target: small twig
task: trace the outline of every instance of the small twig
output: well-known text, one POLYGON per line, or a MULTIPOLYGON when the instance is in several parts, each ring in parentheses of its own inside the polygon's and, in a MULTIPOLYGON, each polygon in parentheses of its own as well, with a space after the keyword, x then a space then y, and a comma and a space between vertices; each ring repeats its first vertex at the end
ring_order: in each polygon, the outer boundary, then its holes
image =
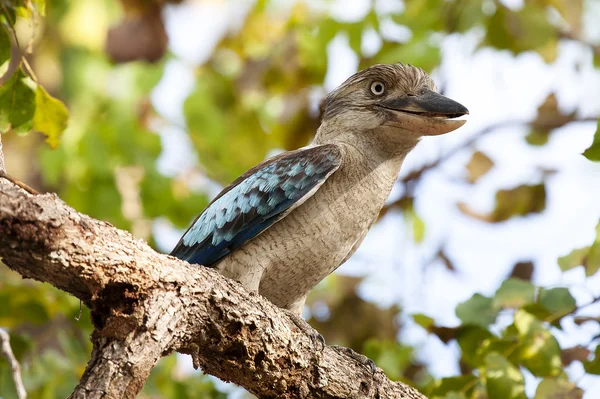
POLYGON ((82 301, 80 298, 79 303, 79 313, 77 317, 75 317, 75 319, 76 321, 80 321, 82 314, 82 301))
POLYGON ((10 338, 8 332, 2 328, 0 328, 0 353, 6 358, 10 365, 12 372, 12 376, 15 386, 17 393, 17 397, 20 399, 27 399, 27 394, 22 379, 20 366, 13 353, 12 349, 10 345, 10 338))
POLYGON ((7 174, 4 170, 0 170, 0 178, 3 178, 9 181, 18 186, 29 193, 33 195, 38 195, 39 193, 38 191, 32 188, 26 184, 22 182, 7 174))

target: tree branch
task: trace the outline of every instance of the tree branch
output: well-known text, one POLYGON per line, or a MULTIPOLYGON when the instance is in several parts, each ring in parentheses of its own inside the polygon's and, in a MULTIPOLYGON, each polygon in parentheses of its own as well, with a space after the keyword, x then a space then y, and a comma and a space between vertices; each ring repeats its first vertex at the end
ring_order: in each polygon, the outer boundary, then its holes
POLYGON ((175 258, 157 253, 140 240, 108 224, 78 213, 52 194, 31 195, 5 180, 0 179, 0 254, 5 264, 25 277, 47 282, 79 298, 90 308, 95 329, 92 335, 93 349, 90 361, 71 398, 133 398, 142 388, 151 370, 160 358, 174 351, 191 354, 196 366, 226 381, 235 382, 261 398, 387 398, 425 399, 417 391, 401 383, 388 380, 380 369, 374 375, 364 366, 326 346, 322 351, 300 331, 284 312, 260 296, 250 294, 234 281, 225 278, 212 269, 192 266, 175 258))
POLYGON ((19 399, 27 399, 27 394, 22 379, 21 373, 20 366, 12 351, 10 343, 10 337, 7 331, 0 327, 0 354, 6 358, 11 368, 13 381, 15 385, 16 392, 19 399))

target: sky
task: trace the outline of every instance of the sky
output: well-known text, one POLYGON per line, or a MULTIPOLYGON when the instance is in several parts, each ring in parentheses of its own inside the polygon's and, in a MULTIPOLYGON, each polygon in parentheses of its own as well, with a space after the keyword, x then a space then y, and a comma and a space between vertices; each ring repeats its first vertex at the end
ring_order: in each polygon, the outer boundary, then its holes
MULTIPOLYGON (((438 324, 452 326, 459 324, 454 311, 456 305, 477 293, 492 295, 517 261, 532 260, 536 267, 533 282, 539 286, 568 286, 580 306, 600 294, 600 274, 587 280, 581 267, 562 274, 557 264, 557 258, 593 241, 600 214, 600 185, 593 183, 600 179, 600 166, 579 155, 590 145, 596 126, 595 121, 570 124, 553 132, 547 145, 535 148, 525 142, 526 126, 500 128, 478 141, 475 148, 487 154, 494 162, 494 168, 474 186, 464 183, 465 167, 472 150, 461 151, 423 178, 416 195, 415 211, 424 218, 426 229, 425 240, 420 244, 414 243, 400 213, 391 213, 375 226, 353 258, 339 268, 337 273, 366 277, 359 289, 360 296, 384 307, 399 303, 403 308, 403 329, 399 339, 418 348, 418 354, 437 378, 458 374, 456 344, 445 345, 412 322, 410 314, 423 313, 435 318, 438 324), (455 207, 459 200, 482 212, 493 210, 495 193, 498 189, 539 182, 543 168, 555 168, 559 171, 547 180, 548 201, 545 212, 492 225, 465 216, 455 207), (450 272, 439 262, 429 263, 440 241, 445 241, 447 253, 457 267, 457 272, 450 272)), ((401 176, 457 146, 486 127, 509 121, 526 121, 534 118, 538 107, 551 92, 555 91, 561 111, 576 112, 580 118, 600 116, 600 73, 593 67, 591 51, 583 45, 566 41, 560 42, 558 59, 548 66, 538 54, 525 53, 515 57, 507 52, 477 48, 480 32, 473 31, 463 35, 451 35, 441 41, 442 62, 432 75, 446 95, 469 107, 468 124, 452 134, 423 140, 407 158, 401 172, 401 176)), ((153 91, 152 102, 159 113, 170 123, 159 127, 164 149, 159 161, 160 172, 172 176, 198 165, 197 156, 186 132, 182 106, 194 83, 194 68, 206 60, 222 35, 239 26, 252 1, 189 1, 177 6, 167 6, 165 15, 171 50, 176 56, 168 65, 163 78, 153 91)), ((323 91, 316 93, 315 101, 357 71, 358 59, 349 46, 347 37, 340 33, 328 46, 328 68, 323 91)), ((309 0, 310 6, 327 9, 334 18, 346 21, 360 20, 368 10, 370 0, 335 1, 327 3, 309 0)), ((575 326, 572 321, 565 320, 557 337, 562 348, 589 342, 600 330, 596 325, 575 326)), ((585 392, 585 399, 600 397, 600 377, 586 376, 581 365, 573 364, 567 371, 585 392)), ((172 248, 183 232, 158 219, 154 231, 159 247, 166 252, 172 248)), ((589 0, 584 32, 590 41, 600 40, 600 4, 589 0)), ((410 31, 384 20, 383 33, 387 39, 402 41, 410 38, 410 31)), ((382 40, 375 32, 365 33, 364 53, 376 51, 382 40)), ((198 175, 194 187, 216 195, 221 187, 198 175)), ((401 9, 402 1, 376 1, 379 10, 401 9)), ((526 392, 532 396, 537 385, 535 378, 526 371, 526 392)), ((585 308, 582 314, 598 315, 599 305, 585 308)), ((508 7, 521 7, 522 0, 503 0, 508 7)), ((496 327, 505 326, 511 317, 500 317, 496 327)), ((402 188, 397 186, 389 199, 402 195, 402 188)), ((277 5, 283 10, 294 2, 285 0, 277 5)), ((221 383, 221 389, 232 390, 221 383)))

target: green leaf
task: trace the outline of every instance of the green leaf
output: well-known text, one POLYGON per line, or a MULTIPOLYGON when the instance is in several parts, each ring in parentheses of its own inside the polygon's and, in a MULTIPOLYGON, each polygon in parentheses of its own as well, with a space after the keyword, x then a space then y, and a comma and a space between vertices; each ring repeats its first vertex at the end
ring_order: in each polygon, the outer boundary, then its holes
POLYGON ((434 320, 430 317, 423 314, 413 314, 412 316, 414 321, 419 325, 425 329, 427 330, 432 326, 434 325, 434 320))
POLYGON ((524 378, 520 371, 503 356, 495 352, 490 352, 485 359, 485 364, 481 374, 485 379, 488 399, 526 399, 524 378))
POLYGON ((563 256, 558 259, 558 264, 562 271, 567 271, 578 266, 583 265, 588 255, 590 249, 590 245, 586 247, 580 248, 572 250, 569 254, 563 256))
POLYGON ((487 155, 480 151, 476 151, 472 154, 471 158, 467 164, 466 167, 468 173, 467 178, 470 183, 474 183, 480 178, 486 174, 493 166, 493 162, 487 155))
POLYGON ((524 310, 535 316, 538 320, 550 322, 555 328, 561 328, 560 321, 564 316, 571 313, 576 307, 575 300, 567 288, 558 287, 549 289, 540 288, 536 302, 523 307, 524 310))
POLYGON ((568 254, 558 259, 558 263, 563 271, 569 270, 580 265, 584 266, 587 277, 594 275, 600 268, 600 221, 596 227, 596 237, 593 243, 589 246, 573 250, 568 254))
MULTIPOLYGON (((555 33, 555 29, 548 19, 545 7, 527 4, 518 11, 514 11, 498 3, 495 14, 489 20, 486 41, 490 45, 499 49, 506 49, 511 51, 516 54, 530 50, 536 50, 542 54, 549 51, 548 46, 552 45, 556 46, 555 33)), ((551 59, 551 56, 545 58, 551 59)))
POLYGON ((10 59, 11 51, 11 43, 10 38, 7 31, 4 26, 0 26, 0 67, 7 61, 10 59))
POLYGON ((556 339, 548 330, 543 327, 542 323, 529 313, 523 310, 519 310, 515 315, 515 320, 514 325, 518 331, 521 342, 519 348, 519 361, 536 376, 557 376, 561 371, 562 364, 560 356, 561 354, 560 347, 556 339))
POLYGON ((47 137, 46 141, 52 148, 56 148, 60 142, 60 138, 67 126, 69 114, 67 108, 61 101, 50 96, 42 86, 38 84, 35 95, 36 108, 33 123, 33 128, 38 131, 45 134, 47 137))
POLYGON ((583 363, 585 371, 590 374, 599 375, 600 375, 600 345, 598 345, 595 349, 595 354, 593 359, 585 362, 583 363))
POLYGON ((498 339, 486 329, 476 326, 467 326, 462 328, 457 337, 457 342, 462 352, 462 360, 468 365, 472 367, 480 367, 484 361, 480 348, 489 345, 490 341, 498 339))
POLYGON ((516 309, 534 302, 535 288, 531 283, 519 279, 511 278, 504 281, 496 293, 493 300, 493 306, 497 308, 509 308, 516 309))
POLYGON ((563 315, 573 311, 576 307, 576 301, 570 293, 569 289, 562 287, 556 287, 558 288, 546 289, 541 289, 539 296, 539 303, 552 314, 557 315, 563 315))
POLYGON ((591 146, 584 151, 583 154, 589 160, 597 162, 600 161, 600 121, 599 119, 598 124, 591 146))
POLYGON ((532 129, 529 133, 525 138, 526 142, 531 145, 535 146, 539 146, 544 145, 548 142, 550 135, 550 131, 544 131, 540 130, 532 129))
POLYGON ((544 184, 539 184, 535 185, 522 185, 512 189, 500 190, 496 193, 496 207, 492 215, 492 220, 496 222, 507 220, 514 216, 524 216, 533 213, 540 213, 545 209, 546 201, 546 193, 544 184))
POLYGON ((430 333, 436 335, 442 342, 447 343, 455 339, 460 332, 463 327, 455 327, 455 328, 440 326, 436 325, 433 319, 429 317, 422 314, 414 314, 413 318, 417 324, 418 324, 430 333))
POLYGON ((467 324, 476 325, 484 328, 493 323, 497 317, 498 309, 493 307, 493 299, 475 293, 470 299, 460 304, 456 308, 456 314, 463 322, 463 324, 467 324))
POLYGON ((415 242, 420 243, 423 241, 425 232, 425 225, 423 221, 415 211, 413 207, 411 207, 406 210, 405 215, 408 221, 412 226, 412 231, 415 242))
POLYGON ((583 396, 583 390, 579 388, 573 383, 567 380, 561 379, 554 379, 546 378, 541 381, 537 388, 534 399, 581 399, 583 396))
POLYGON ((27 133, 31 128, 33 124, 33 118, 35 110, 35 94, 28 84, 25 83, 26 76, 20 68, 0 89, 0 133, 5 133, 12 130, 18 133, 27 133))
POLYGON ((533 213, 540 213, 545 209, 546 203, 546 192, 544 183, 534 185, 522 185, 509 189, 505 189, 497 191, 495 209, 489 213, 480 213, 470 208, 466 203, 460 202, 457 204, 460 211, 473 218, 492 223, 502 222, 516 216, 524 216, 533 213))

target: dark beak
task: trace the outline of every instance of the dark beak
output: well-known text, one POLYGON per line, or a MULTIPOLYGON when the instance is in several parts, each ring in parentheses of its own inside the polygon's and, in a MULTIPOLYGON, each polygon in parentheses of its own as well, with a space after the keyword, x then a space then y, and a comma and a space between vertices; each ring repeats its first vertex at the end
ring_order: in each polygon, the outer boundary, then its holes
POLYGON ((456 118, 469 114, 468 109, 459 103, 442 95, 430 90, 427 90, 420 95, 389 99, 379 104, 384 108, 394 111, 401 111, 392 113, 390 122, 394 125, 425 135, 435 135, 447 133, 456 129, 464 124, 466 120, 453 120, 456 118))

